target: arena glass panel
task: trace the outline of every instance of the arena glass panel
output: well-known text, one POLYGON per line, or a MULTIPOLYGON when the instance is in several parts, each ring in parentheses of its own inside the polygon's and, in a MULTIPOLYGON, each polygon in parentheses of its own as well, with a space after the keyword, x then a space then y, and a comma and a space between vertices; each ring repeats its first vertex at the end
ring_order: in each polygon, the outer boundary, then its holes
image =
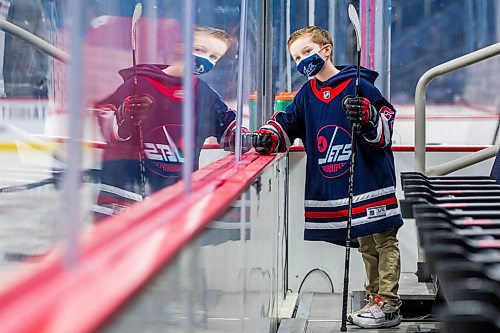
MULTIPOLYGON (((182 251, 160 271, 142 288, 104 325, 102 332, 136 332, 140 330, 151 332, 276 332, 277 326, 278 310, 283 303, 286 291, 287 250, 286 203, 288 175, 287 170, 288 161, 286 156, 279 156, 246 188, 240 188, 244 192, 229 204, 224 212, 214 219, 201 233, 183 246, 182 251)), ((234 190, 243 183, 229 181, 222 185, 226 192, 234 190)), ((219 193, 223 197, 227 194, 219 193)))
MULTIPOLYGON (((197 2, 193 12, 195 25, 184 26, 184 5, 176 1, 144 1, 133 30, 133 13, 139 1, 96 1, 51 1, 39 6, 38 1, 12 2, 3 0, 0 15, 34 33, 72 56, 70 65, 55 59, 15 37, 1 33, 3 77, 0 85, 2 97, 2 191, 5 212, 2 216, 2 238, 9 240, 2 243, 2 274, 11 268, 30 269, 47 259, 61 239, 66 239, 67 264, 77 264, 77 235, 102 222, 120 223, 114 216, 126 212, 130 206, 140 202, 154 192, 162 190, 168 195, 168 188, 181 180, 186 154, 184 132, 186 118, 193 131, 192 171, 228 153, 234 143, 230 142, 236 114, 228 109, 235 109, 237 68, 237 46, 241 7, 217 2, 197 2), (183 62, 193 55, 193 117, 183 118, 184 82, 183 62), (192 33, 193 51, 186 57, 183 47, 186 29, 192 33), (214 142, 217 152, 199 161, 203 146, 214 142), (136 43, 134 67, 132 42, 136 43), (210 66, 215 64, 215 69, 207 73, 210 66), (217 45, 215 50, 205 48, 217 45)), ((251 89, 251 79, 245 79, 246 90, 251 89)), ((5 279, 15 280, 17 275, 5 274, 5 279)))
POLYGON ((135 332, 139 331, 156 332, 200 332, 204 331, 225 332, 246 331, 242 329, 252 321, 243 312, 244 295, 247 293, 244 276, 248 274, 246 254, 246 243, 250 238, 250 189, 228 207, 227 211, 210 224, 204 232, 184 246, 182 251, 120 311, 103 327, 102 332, 135 332))
MULTIPOLYGON (((493 0, 478 1, 468 0, 408 1, 392 0, 391 51, 391 96, 398 112, 394 136, 396 144, 414 144, 414 100, 415 89, 418 79, 429 69, 440 64, 500 41, 500 2, 493 0)), ((498 75, 500 63, 499 56, 489 59, 449 74, 436 78, 429 84, 426 95, 426 129, 427 144, 442 144, 461 145, 468 144, 483 145, 497 142, 500 105, 497 90, 499 79, 498 75), (454 131, 443 130, 452 122, 454 131)))
MULTIPOLYGON (((63 132, 54 132, 50 131, 49 119, 61 113, 63 100, 67 91, 64 80, 64 74, 68 66, 46 53, 32 43, 21 39, 17 35, 0 31, 0 199, 2 210, 0 217, 0 277, 2 287, 6 288, 21 275, 30 271, 49 256, 62 233, 61 222, 64 194, 61 181, 67 166, 67 151, 64 144, 63 132)), ((0 18, 26 31, 31 39, 35 36, 64 50, 62 34, 64 27, 64 7, 61 2, 19 1, 1 0, 0 5, 0 18)), ((90 161, 86 168, 85 177, 91 178, 93 166, 90 161)), ((81 192, 88 196, 88 188, 84 187, 81 192)), ((58 124, 61 129, 68 124, 58 124)))

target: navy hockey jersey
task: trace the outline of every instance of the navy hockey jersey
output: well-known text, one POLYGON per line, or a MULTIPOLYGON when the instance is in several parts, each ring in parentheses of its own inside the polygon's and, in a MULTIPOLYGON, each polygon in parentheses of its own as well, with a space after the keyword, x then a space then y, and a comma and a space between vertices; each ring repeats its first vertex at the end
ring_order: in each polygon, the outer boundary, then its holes
MULTIPOLYGON (((278 151, 285 151, 296 138, 300 138, 304 144, 307 156, 305 195, 305 239, 326 241, 338 244, 345 244, 348 206, 349 163, 352 150, 351 125, 342 106, 343 99, 348 95, 355 96, 356 68, 352 66, 338 67, 341 71, 324 83, 314 78, 305 83, 285 111, 275 113, 264 127, 276 132, 280 139, 278 151)), ((354 238, 380 232, 392 228, 399 228, 403 223, 395 194, 396 183, 393 154, 391 148, 391 139, 395 114, 394 108, 373 85, 378 73, 363 68, 361 72, 360 87, 360 95, 369 99, 380 114, 378 125, 370 132, 359 132, 356 143, 353 208, 351 237, 354 238)))

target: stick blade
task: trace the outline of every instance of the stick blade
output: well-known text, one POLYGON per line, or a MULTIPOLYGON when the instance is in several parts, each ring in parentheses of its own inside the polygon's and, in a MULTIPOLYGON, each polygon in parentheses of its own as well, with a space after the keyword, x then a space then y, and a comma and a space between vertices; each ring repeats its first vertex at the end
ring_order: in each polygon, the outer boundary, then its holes
POLYGON ((348 15, 351 22, 355 30, 357 42, 357 52, 361 51, 361 31, 359 18, 357 12, 355 8, 352 4, 349 4, 348 9, 348 15))
POLYGON ((136 26, 139 20, 142 15, 142 3, 137 3, 134 9, 132 17, 132 35, 131 37, 132 47, 135 51, 136 47, 136 40, 135 36, 136 32, 136 26))
POLYGON ((132 17, 132 22, 134 26, 142 15, 142 3, 137 3, 134 9, 134 11, 132 17))

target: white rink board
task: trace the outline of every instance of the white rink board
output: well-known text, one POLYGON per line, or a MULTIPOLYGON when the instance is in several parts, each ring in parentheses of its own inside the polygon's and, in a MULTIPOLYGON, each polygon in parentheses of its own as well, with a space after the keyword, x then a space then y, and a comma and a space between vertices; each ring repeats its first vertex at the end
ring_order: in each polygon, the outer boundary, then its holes
MULTIPOLYGON (((303 240, 304 209, 303 207, 305 172, 305 152, 290 152, 290 160, 289 229, 289 289, 297 291, 304 276, 314 267, 318 267, 328 272, 334 283, 335 290, 340 292, 343 280, 343 272, 345 253, 345 248, 321 242, 307 242, 303 240)), ((400 243, 402 272, 417 272, 417 232, 413 221, 406 221, 398 234, 400 243)), ((352 250, 351 257, 350 290, 363 290, 364 280, 365 275, 361 257, 357 250, 352 250)), ((414 171, 414 152, 394 152, 397 178, 397 195, 398 199, 404 198, 401 188, 399 174, 403 171, 414 171)), ((464 156, 471 153, 455 152, 432 152, 427 154, 427 165, 432 166, 464 156)), ((455 175, 489 175, 494 159, 490 159, 455 173, 455 175)), ((327 285, 322 276, 317 275, 307 285, 314 286, 314 291, 329 291, 324 289, 327 285)), ((302 291, 308 291, 303 287, 302 291)))
MULTIPOLYGON (((469 106, 457 105, 428 105, 426 108, 426 144, 433 144, 456 145, 483 145, 492 144, 493 139, 497 128, 499 116, 494 109, 490 111, 469 106)), ((414 145, 414 139, 415 127, 414 119, 415 111, 413 105, 395 105, 397 112, 396 119, 394 123, 393 145, 414 145)), ((497 144, 500 140, 497 137, 497 144)))

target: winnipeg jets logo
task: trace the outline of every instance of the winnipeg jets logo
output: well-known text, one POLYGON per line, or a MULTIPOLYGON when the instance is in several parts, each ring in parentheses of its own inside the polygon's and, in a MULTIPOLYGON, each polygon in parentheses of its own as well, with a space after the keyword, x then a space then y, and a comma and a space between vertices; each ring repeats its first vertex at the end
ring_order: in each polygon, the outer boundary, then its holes
POLYGON ((181 138, 180 133, 180 129, 176 126, 168 128, 168 124, 154 129, 150 132, 148 134, 144 141, 144 151, 146 158, 146 166, 152 171, 164 177, 178 176, 182 168, 182 164, 184 161, 184 157, 176 142, 175 137, 181 138), (173 136, 169 131, 169 130, 173 132, 173 136))
POLYGON ((305 72, 306 76, 311 76, 311 75, 314 71, 316 69, 316 65, 312 64, 309 64, 304 70, 304 74, 305 72))
POLYGON ((324 127, 319 130, 317 138, 318 159, 318 164, 321 174, 326 178, 336 178, 341 176, 349 170, 349 161, 351 154, 351 136, 344 128, 334 125, 330 125, 324 127))
POLYGON ((203 64, 199 65, 201 66, 196 66, 195 64, 195 69, 194 71, 195 75, 199 75, 205 73, 205 69, 203 64))
POLYGON ((325 90, 323 93, 323 98, 327 100, 329 99, 331 95, 330 96, 330 92, 329 90, 325 90))

